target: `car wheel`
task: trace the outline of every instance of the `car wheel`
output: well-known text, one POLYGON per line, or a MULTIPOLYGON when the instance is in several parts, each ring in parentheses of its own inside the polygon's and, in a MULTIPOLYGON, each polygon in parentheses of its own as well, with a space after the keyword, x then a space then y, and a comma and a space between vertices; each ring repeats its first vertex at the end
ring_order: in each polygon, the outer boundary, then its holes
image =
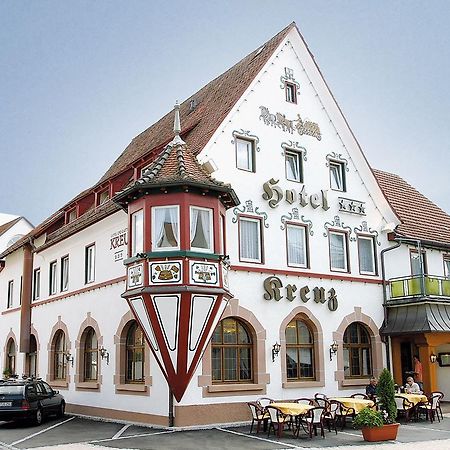
POLYGON ((66 403, 62 402, 59 407, 57 415, 58 418, 63 418, 65 414, 65 404, 66 403))
POLYGON ((38 408, 36 411, 34 419, 35 424, 38 425, 42 424, 43 420, 43 413, 41 408, 38 408))

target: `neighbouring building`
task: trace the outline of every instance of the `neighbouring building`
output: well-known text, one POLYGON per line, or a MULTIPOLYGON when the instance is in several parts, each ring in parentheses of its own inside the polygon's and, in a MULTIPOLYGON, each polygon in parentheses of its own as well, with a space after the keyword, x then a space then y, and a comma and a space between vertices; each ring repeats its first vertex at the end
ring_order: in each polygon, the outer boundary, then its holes
POLYGON ((24 217, 1 213, 0 214, 0 253, 7 249, 10 246, 27 234, 34 228, 32 224, 24 217))
MULTIPOLYGON (((449 299, 448 278, 449 217, 396 176, 372 170, 295 24, 290 25, 133 139, 96 185, 86 190, 1 254, 2 268, 0 275, 0 359, 6 372, 40 376, 64 394, 71 412, 164 425, 187 426, 241 421, 250 418, 246 402, 262 396, 283 399, 311 396, 318 392, 346 394, 359 391, 388 364, 400 382, 417 347, 423 361, 434 351, 445 362, 450 339, 441 329, 419 330, 419 323, 401 332, 415 333, 408 350, 397 330, 403 309, 406 315, 426 303, 424 315, 442 311, 449 299), (427 254, 430 270, 418 269, 413 250, 427 254), (409 278, 410 254, 415 276, 409 278), (23 278, 21 291, 15 288, 23 278)), ((448 389, 442 376, 448 368, 424 364, 430 386, 448 389)), ((441 323, 449 331, 448 320, 441 323)))

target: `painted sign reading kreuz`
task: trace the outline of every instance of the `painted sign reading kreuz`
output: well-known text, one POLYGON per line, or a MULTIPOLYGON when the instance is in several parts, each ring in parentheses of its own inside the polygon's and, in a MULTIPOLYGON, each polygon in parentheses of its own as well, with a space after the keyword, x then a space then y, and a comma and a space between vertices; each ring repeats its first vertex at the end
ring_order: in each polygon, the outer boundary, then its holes
POLYGON ((128 244, 127 235, 127 229, 122 229, 112 234, 110 238, 110 250, 115 249, 122 246, 126 246, 128 244))

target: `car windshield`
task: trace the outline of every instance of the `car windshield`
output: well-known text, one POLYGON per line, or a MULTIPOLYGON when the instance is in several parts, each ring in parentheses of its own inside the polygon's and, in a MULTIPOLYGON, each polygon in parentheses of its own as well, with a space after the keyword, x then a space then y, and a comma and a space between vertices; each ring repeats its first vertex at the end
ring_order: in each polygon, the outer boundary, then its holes
POLYGON ((0 396, 7 395, 15 395, 22 394, 23 392, 24 386, 22 385, 0 385, 0 396))

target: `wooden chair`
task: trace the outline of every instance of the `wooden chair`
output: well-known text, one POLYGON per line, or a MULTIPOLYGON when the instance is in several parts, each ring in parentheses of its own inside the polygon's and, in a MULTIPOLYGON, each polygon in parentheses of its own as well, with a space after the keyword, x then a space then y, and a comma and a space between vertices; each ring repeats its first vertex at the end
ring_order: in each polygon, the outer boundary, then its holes
POLYGON ((365 399, 369 399, 369 396, 363 393, 357 393, 350 395, 350 397, 355 398, 365 399))
POLYGON ((415 409, 414 404, 405 398, 397 395, 394 398, 396 403, 398 416, 403 415, 404 415, 406 421, 410 421, 410 415, 414 413, 415 409))
POLYGON ((252 433, 254 423, 256 422, 257 426, 256 427, 256 433, 259 433, 260 427, 261 422, 265 431, 269 417, 269 416, 265 409, 257 402, 248 402, 247 404, 250 409, 252 416, 252 421, 251 425, 250 434, 252 433))
MULTIPOLYGON (((302 417, 301 421, 301 425, 305 425, 309 434, 309 437, 312 438, 313 430, 316 437, 317 435, 317 427, 320 427, 321 435, 324 439, 325 436, 324 431, 324 421, 325 409, 322 407, 316 407, 311 409, 302 417)), ((297 438, 300 430, 300 425, 296 432, 297 438)))
POLYGON ((270 420, 268 430, 268 436, 269 438, 271 429, 273 429, 275 434, 280 438, 283 430, 285 426, 290 427, 291 423, 289 415, 285 414, 278 408, 269 404, 266 408, 267 413, 268 412, 270 420))
POLYGON ((355 416, 357 412, 353 409, 355 408, 347 407, 337 400, 333 400, 330 402, 339 404, 336 410, 336 421, 340 423, 341 427, 341 431, 345 427, 347 418, 350 417, 352 420, 355 416))
POLYGON ((440 393, 433 393, 428 399, 428 403, 422 403, 418 405, 418 416, 422 412, 424 412, 427 420, 429 419, 431 423, 434 421, 435 415, 440 423, 440 419, 438 409, 439 401, 441 397, 440 393))

